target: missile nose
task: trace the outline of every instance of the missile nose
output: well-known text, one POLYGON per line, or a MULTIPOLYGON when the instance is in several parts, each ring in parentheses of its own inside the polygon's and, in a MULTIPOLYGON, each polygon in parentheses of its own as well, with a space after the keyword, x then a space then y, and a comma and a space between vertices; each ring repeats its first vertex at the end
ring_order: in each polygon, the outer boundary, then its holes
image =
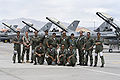
POLYGON ((24 23, 25 23, 25 21, 21 21, 24 23))
POLYGON ((101 13, 100 12, 96 12, 97 15, 101 13))
POLYGON ((46 19, 49 19, 47 16, 46 19))
POLYGON ((4 24, 3 22, 2 24, 4 24))

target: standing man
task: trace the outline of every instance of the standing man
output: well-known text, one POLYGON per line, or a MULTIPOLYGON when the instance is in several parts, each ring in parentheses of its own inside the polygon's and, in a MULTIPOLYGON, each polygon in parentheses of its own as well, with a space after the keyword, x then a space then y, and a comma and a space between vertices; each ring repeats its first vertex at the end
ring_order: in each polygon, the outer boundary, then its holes
POLYGON ((47 48, 49 48, 49 42, 48 44, 49 39, 48 30, 45 30, 45 34, 41 41, 43 42, 43 46, 45 47, 45 54, 47 52, 47 48))
POLYGON ((62 36, 60 39, 60 45, 64 45, 65 49, 68 49, 69 45, 68 44, 68 36, 67 38, 66 33, 67 32, 63 31, 62 36))
POLYGON ((37 62, 41 65, 44 63, 45 52, 45 48, 43 46, 41 41, 39 44, 39 46, 35 47, 34 58, 33 58, 35 63, 33 64, 36 65, 37 65, 37 62), (36 60, 37 58, 37 61, 36 60))
POLYGON ((78 51, 79 53, 79 64, 77 65, 84 65, 84 52, 85 40, 85 36, 83 35, 83 31, 80 31, 80 35, 77 40, 76 42, 78 51))
POLYGON ((57 64, 57 51, 52 45, 51 43, 50 46, 47 50, 47 54, 45 55, 47 55, 47 59, 46 60, 48 64, 48 65, 57 64))
POLYGON ((87 37, 85 43, 85 53, 86 51, 85 58, 85 66, 89 65, 88 64, 88 54, 90 57, 90 66, 94 65, 93 64, 93 58, 92 54, 94 43, 93 39, 90 37, 90 32, 87 32, 87 37))
POLYGON ((15 63, 16 59, 16 55, 18 55, 18 63, 21 63, 21 45, 22 41, 20 37, 20 32, 18 30, 17 35, 18 36, 13 39, 14 47, 14 52, 13 59, 13 63, 15 63))
POLYGON ((73 33, 72 33, 68 40, 69 46, 69 48, 71 44, 73 47, 73 49, 77 50, 76 49, 76 40, 73 33))
POLYGON ((66 59, 67 49, 65 49, 65 47, 62 43, 61 48, 59 52, 58 59, 58 65, 64 65, 64 67, 66 63, 66 59))
POLYGON ((56 50, 59 46, 59 41, 56 37, 56 33, 53 33, 51 38, 50 36, 48 43, 51 44, 56 50))
POLYGON ((29 56, 30 44, 30 37, 28 35, 28 31, 27 33, 26 31, 25 36, 23 36, 22 40, 23 38, 23 45, 24 49, 23 47, 22 58, 22 63, 24 63, 24 55, 26 52, 26 62, 29 63, 29 56))
POLYGON ((103 52, 102 54, 103 48, 103 46, 102 41, 100 35, 100 33, 97 33, 97 38, 95 42, 95 47, 96 45, 95 50, 95 63, 94 67, 98 66, 97 65, 98 57, 98 52, 100 54, 101 62, 102 63, 101 67, 104 67, 105 62, 104 61, 103 52))
POLYGON ((36 31, 33 33, 36 34, 32 37, 31 42, 32 48, 31 59, 31 63, 33 63, 33 56, 35 49, 35 47, 39 45, 40 41, 40 37, 38 36, 38 32, 36 31))
POLYGON ((77 56, 75 48, 74 50, 73 47, 75 45, 70 45, 69 50, 68 48, 67 59, 67 64, 68 62, 67 66, 73 66, 74 67, 77 61, 76 55, 77 56))

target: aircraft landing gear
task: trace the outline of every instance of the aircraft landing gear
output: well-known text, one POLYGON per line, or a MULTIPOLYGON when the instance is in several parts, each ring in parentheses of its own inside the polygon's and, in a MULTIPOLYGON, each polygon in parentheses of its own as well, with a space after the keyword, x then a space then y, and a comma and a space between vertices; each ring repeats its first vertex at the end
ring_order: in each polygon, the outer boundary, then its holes
POLYGON ((109 49, 109 52, 112 53, 114 51, 111 49, 109 49))

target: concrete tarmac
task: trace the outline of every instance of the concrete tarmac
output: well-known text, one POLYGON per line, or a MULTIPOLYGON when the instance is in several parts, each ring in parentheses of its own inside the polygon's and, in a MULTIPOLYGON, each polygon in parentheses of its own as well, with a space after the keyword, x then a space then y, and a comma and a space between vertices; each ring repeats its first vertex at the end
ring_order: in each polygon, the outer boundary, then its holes
MULTIPOLYGON (((30 63, 17 63, 13 64, 12 62, 13 48, 13 44, 5 43, 0 43, 0 80, 120 80, 120 53, 104 53, 105 62, 105 66, 104 68, 100 68, 101 62, 100 64, 100 59, 99 59, 97 67, 83 66, 76 65, 75 67, 61 66, 56 66, 58 65, 53 66, 49 66, 45 63, 44 65, 34 65, 30 63)), ((94 52, 93 53, 94 55, 94 52)))

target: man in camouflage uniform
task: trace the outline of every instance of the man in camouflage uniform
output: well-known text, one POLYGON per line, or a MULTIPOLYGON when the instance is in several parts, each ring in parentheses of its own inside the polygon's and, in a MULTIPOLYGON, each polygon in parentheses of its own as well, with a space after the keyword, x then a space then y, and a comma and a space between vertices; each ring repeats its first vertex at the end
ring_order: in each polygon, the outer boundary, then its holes
POLYGON ((59 46, 59 41, 56 37, 56 33, 53 33, 51 38, 50 36, 48 43, 51 44, 52 44, 52 45, 56 50, 59 46))
POLYGON ((21 63, 21 45, 22 41, 20 37, 20 32, 18 30, 17 35, 18 36, 13 39, 14 47, 14 52, 13 59, 13 63, 15 63, 16 59, 16 55, 18 55, 18 63, 21 63))
POLYGON ((22 58, 22 63, 24 63, 24 55, 26 51, 26 62, 29 63, 29 56, 30 44, 30 37, 28 35, 28 31, 27 33, 26 31, 25 36, 23 36, 22 40, 23 38, 23 45, 24 49, 23 47, 22 58))
POLYGON ((33 56, 35 48, 35 47, 39 45, 40 41, 40 37, 38 36, 38 32, 36 31, 33 33, 35 34, 31 39, 32 52, 31 55, 31 63, 33 63, 33 56))
POLYGON ((67 32, 63 31, 62 36, 60 39, 60 45, 64 45, 66 50, 67 48, 68 50, 69 45, 68 44, 68 36, 67 38, 66 33, 67 32))
POLYGON ((48 65, 57 64, 57 51, 52 45, 51 43, 50 46, 47 50, 47 54, 45 55, 47 55, 47 59, 46 60, 48 64, 48 65))
POLYGON ((104 61, 103 52, 102 54, 103 48, 103 46, 102 41, 100 37, 100 33, 97 33, 97 38, 95 42, 95 47, 96 45, 95 50, 95 63, 94 67, 98 66, 97 65, 98 57, 98 52, 100 54, 101 62, 102 63, 101 67, 104 67, 105 62, 104 61))
POLYGON ((72 33, 68 40, 69 48, 71 44, 76 51, 76 40, 73 33, 72 33))
POLYGON ((37 63, 38 60, 38 62, 41 66, 44 62, 45 53, 45 49, 42 44, 42 41, 41 43, 40 41, 39 46, 35 47, 34 55, 34 59, 33 57, 35 63, 33 64, 36 65, 37 63), (37 58, 37 61, 36 60, 37 58))
POLYGON ((59 52, 58 59, 58 65, 64 65, 64 67, 66 63, 66 59, 67 49, 65 49, 65 47, 62 43, 61 48, 59 52))
POLYGON ((77 57, 76 50, 77 49, 73 49, 73 46, 75 45, 70 45, 69 50, 68 48, 68 52, 66 56, 67 56, 67 64, 68 62, 67 66, 73 66, 74 67, 77 61, 76 55, 77 57))
POLYGON ((79 64, 77 65, 84 65, 84 50, 85 40, 85 36, 83 35, 83 31, 80 31, 80 35, 77 40, 76 42, 78 51, 79 53, 79 64))
POLYGON ((88 54, 90 57, 90 66, 94 65, 93 64, 93 58, 92 53, 94 44, 94 40, 90 37, 90 32, 87 32, 87 37, 85 43, 85 52, 86 50, 85 59, 85 66, 89 65, 88 64, 88 54))

